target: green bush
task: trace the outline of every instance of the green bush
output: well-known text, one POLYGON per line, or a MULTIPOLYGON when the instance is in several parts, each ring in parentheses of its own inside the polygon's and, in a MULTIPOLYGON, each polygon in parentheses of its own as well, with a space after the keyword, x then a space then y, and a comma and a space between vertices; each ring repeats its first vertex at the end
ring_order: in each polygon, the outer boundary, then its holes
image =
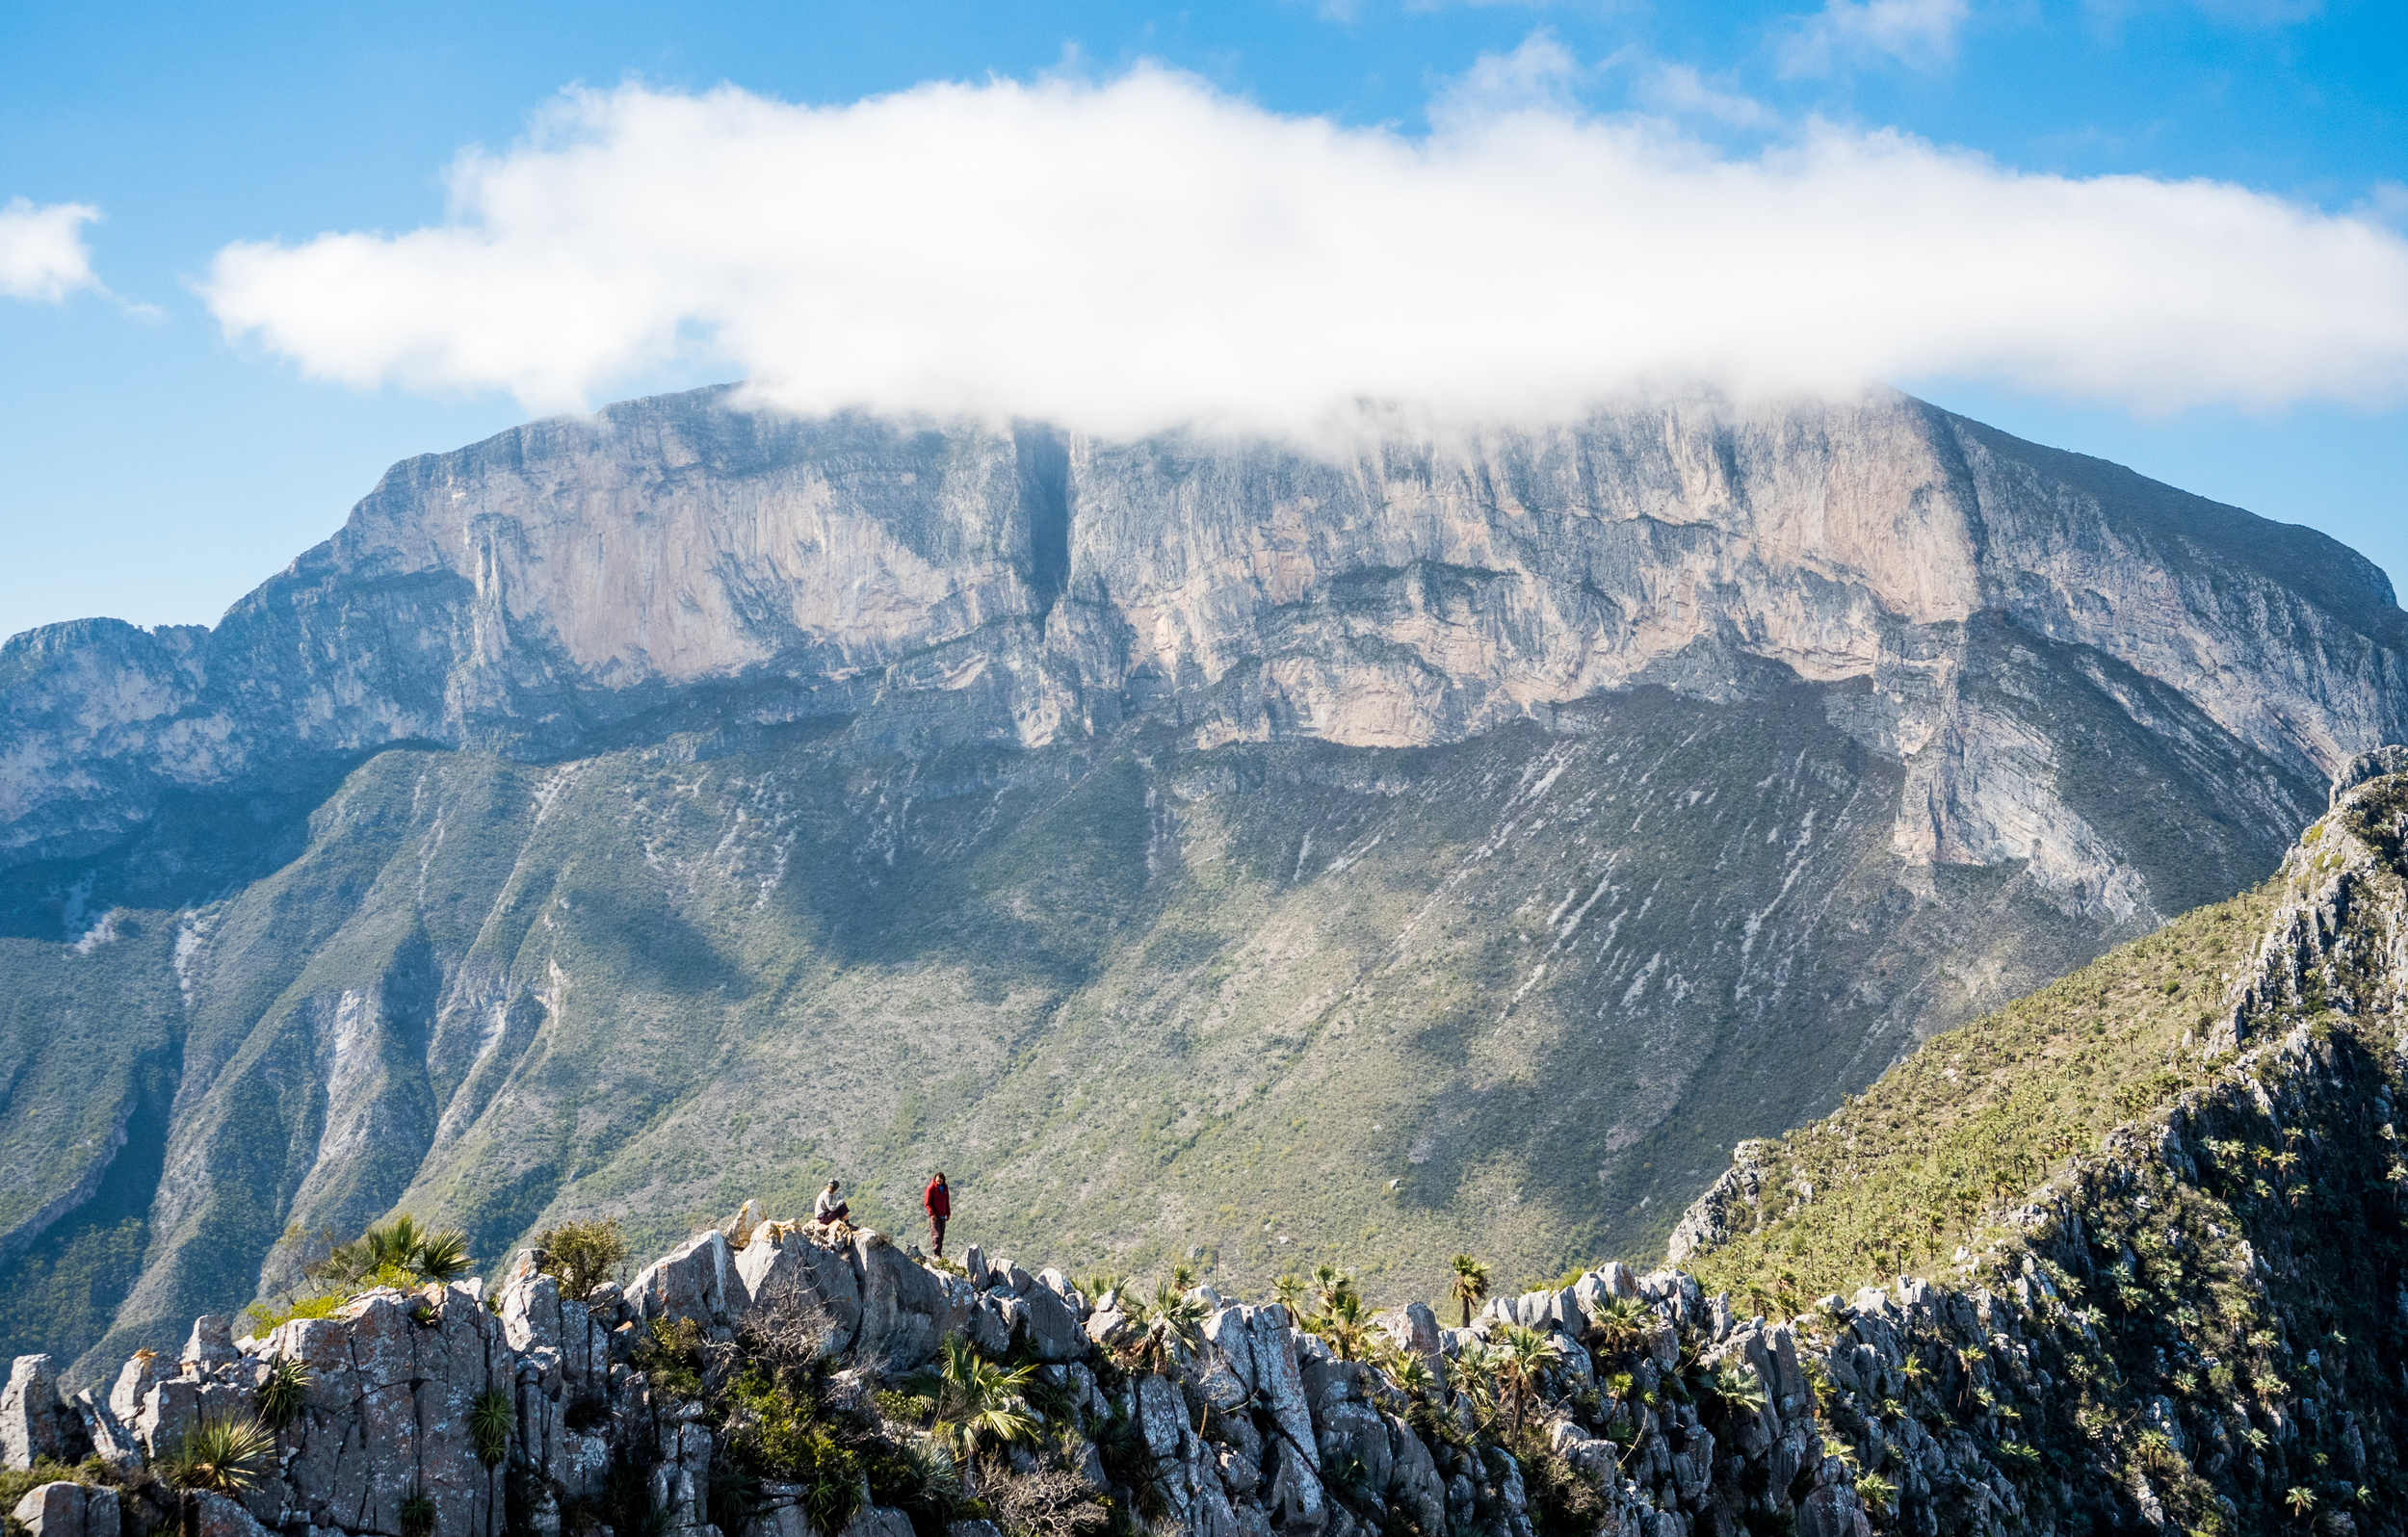
POLYGON ((632 1255, 631 1245, 616 1218, 563 1223, 541 1232, 535 1240, 541 1257, 540 1272, 557 1278, 563 1297, 581 1301, 589 1297, 595 1287, 612 1278, 632 1255))

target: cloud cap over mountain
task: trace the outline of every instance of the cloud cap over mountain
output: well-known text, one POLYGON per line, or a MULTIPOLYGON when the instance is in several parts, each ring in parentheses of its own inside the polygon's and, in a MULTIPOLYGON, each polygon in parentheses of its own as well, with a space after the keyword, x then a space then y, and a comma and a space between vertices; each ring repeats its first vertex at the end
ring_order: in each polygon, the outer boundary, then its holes
POLYGON ((2208 403, 2388 402, 2408 386, 2408 241, 2369 220, 2332 215, 2227 183, 2027 174, 1903 135, 1816 123, 1750 159, 1729 157, 1649 119, 1590 117, 1561 105, 1456 104, 1426 139, 1272 113, 1167 69, 1143 65, 1112 80, 935 84, 839 107, 793 106, 728 87, 696 96, 636 87, 565 94, 507 152, 470 151, 454 166, 448 221, 396 235, 330 232, 298 245, 234 244, 218 254, 204 291, 222 326, 318 375, 367 387, 513 392, 530 409, 574 408, 647 369, 703 354, 740 366, 774 406, 1038 415, 1101 431, 1136 433, 1188 421, 1275 428, 1313 424, 1365 397, 1485 415, 1552 413, 1647 380, 1703 376, 1741 390, 1836 387, 1882 377, 1970 377, 2159 410, 2208 403))

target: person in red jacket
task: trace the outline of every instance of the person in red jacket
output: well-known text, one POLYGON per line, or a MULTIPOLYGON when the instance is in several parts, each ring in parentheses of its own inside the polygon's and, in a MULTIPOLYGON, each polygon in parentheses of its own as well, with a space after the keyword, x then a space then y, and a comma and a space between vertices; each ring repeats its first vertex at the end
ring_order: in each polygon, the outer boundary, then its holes
POLYGON ((924 1206, 929 1218, 933 1256, 942 1259, 945 1227, 950 1214, 950 1193, 945 1175, 942 1171, 937 1171, 924 1191, 924 1206))

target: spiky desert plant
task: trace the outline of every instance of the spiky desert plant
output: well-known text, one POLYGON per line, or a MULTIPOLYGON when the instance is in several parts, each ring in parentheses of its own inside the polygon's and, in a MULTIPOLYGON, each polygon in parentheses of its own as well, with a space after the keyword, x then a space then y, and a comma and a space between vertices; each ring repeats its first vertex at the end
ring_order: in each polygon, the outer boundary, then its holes
POLYGON ((1300 1303, 1305 1291, 1304 1283, 1292 1273, 1282 1273, 1273 1283, 1272 1290, 1275 1300, 1293 1312, 1300 1303))
POLYGON ((255 1390, 254 1398, 261 1421, 273 1428, 280 1428, 289 1423, 302 1407, 312 1375, 300 1360, 287 1356, 274 1359, 255 1390))
POLYGON ((1461 1306, 1461 1327, 1470 1328, 1473 1308, 1488 1296, 1490 1281, 1488 1267, 1470 1254, 1456 1254, 1450 1261, 1452 1274, 1450 1296, 1461 1306))
POLYGON ((274 1433, 256 1420, 231 1416, 209 1416, 195 1422, 162 1461, 168 1481, 180 1488, 211 1491, 236 1498, 264 1480, 275 1454, 274 1433))
POLYGON ((432 1537, 436 1524, 436 1506, 432 1495, 421 1486, 413 1484, 401 1501, 397 1511, 402 1537, 432 1537))
POLYGON ((499 1388, 487 1388, 474 1400, 466 1421, 480 1459, 489 1468, 499 1466, 506 1457, 510 1433, 515 1423, 515 1411, 510 1394, 499 1388))

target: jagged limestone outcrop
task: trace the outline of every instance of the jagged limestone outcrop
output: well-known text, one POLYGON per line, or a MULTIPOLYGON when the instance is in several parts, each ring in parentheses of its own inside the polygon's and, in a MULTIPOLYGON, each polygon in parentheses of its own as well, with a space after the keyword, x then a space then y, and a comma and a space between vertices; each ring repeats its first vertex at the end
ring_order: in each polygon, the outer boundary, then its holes
POLYGON ((840 1171, 892 1222, 932 1165, 955 1165, 998 1241, 1081 1263, 1142 1264, 1193 1246, 1257 1288, 1300 1250, 1425 1287, 1433 1233, 1464 1232, 1525 1271, 1653 1243, 1737 1141, 1813 1117, 1913 1045, 2269 869, 2343 758, 2397 732, 2404 621, 2374 568, 2340 547, 1885 394, 1839 403, 1629 403, 1541 432, 1408 430, 1333 452, 1192 438, 1129 445, 958 427, 749 417, 711 391, 541 425, 397 467, 343 530, 205 633, 82 623, 18 637, 0 665, 0 1284, 23 1299, 0 1350, 54 1349, 75 1382, 275 1288, 284 1230, 355 1229, 406 1202, 504 1253, 557 1218, 620 1212, 656 1245, 746 1192, 791 1199, 840 1171))
MULTIPOLYGON (((630 1281, 569 1303, 529 1252, 485 1309, 475 1283, 367 1291, 330 1317, 290 1320, 262 1338, 228 1342, 224 1319, 202 1319, 183 1362, 131 1361, 106 1401, 87 1392, 65 1403, 29 1357, 11 1414, 45 1413, 67 1429, 52 1457, 101 1447, 107 1482, 51 1482, 25 1496, 15 1518, 43 1537, 92 1529, 101 1510, 136 1537, 186 1521, 217 1536, 477 1537, 589 1531, 615 1512, 696 1537, 804 1537, 817 1529, 808 1487, 746 1472, 744 1421, 657 1345, 686 1325, 698 1347, 743 1358, 762 1346, 761 1317, 799 1302, 825 1325, 839 1413, 887 1417, 893 1434, 916 1437, 905 1411, 869 1407, 877 1386, 908 1382, 951 1334, 1033 1366, 1053 1442, 1031 1442, 1094 1508, 1207 1537, 1346 1537, 1372 1529, 1524 1537, 1589 1529, 1679 1537, 1781 1518, 1822 1537, 1868 1531, 1844 1463, 1827 1456, 1790 1330, 1733 1318, 1676 1271, 1639 1277, 1612 1264, 1562 1291, 1499 1299, 1467 1330, 1442 1330, 1419 1303, 1383 1317, 1374 1333, 1326 1342, 1287 1306, 1226 1303, 1208 1288, 1184 1299, 1195 1327, 1145 1366, 1125 1350, 1150 1316, 1128 1292, 1089 1299, 1058 1271, 1029 1272, 971 1250, 967 1267, 930 1268, 877 1234, 764 1223, 739 1251, 719 1232, 701 1234, 630 1281), (273 1472, 234 1501, 167 1487, 144 1472, 202 1416, 250 1416, 276 1361, 300 1362, 310 1373, 304 1401, 276 1431, 273 1472), (1522 1327, 1550 1342, 1517 1428, 1507 1429, 1481 1356, 1522 1327), (507 1446, 488 1464, 467 1426, 477 1397, 507 1391, 514 1408, 507 1446), (1685 1381, 1727 1381, 1734 1368, 1764 1387, 1755 1404, 1691 1403, 1685 1381), (1632 1371, 1600 1394, 1599 1369, 1632 1371), (1387 1364, 1361 1359, 1369 1338, 1387 1364)), ((999 1513, 1010 1504, 997 1481, 1042 1472, 1031 1451, 1007 1447, 981 1473, 999 1513)), ((904 1537, 913 1514, 868 1505, 850 1521, 855 1537, 904 1537)), ((979 1537, 976 1511, 950 1525, 955 1537, 979 1537)))

